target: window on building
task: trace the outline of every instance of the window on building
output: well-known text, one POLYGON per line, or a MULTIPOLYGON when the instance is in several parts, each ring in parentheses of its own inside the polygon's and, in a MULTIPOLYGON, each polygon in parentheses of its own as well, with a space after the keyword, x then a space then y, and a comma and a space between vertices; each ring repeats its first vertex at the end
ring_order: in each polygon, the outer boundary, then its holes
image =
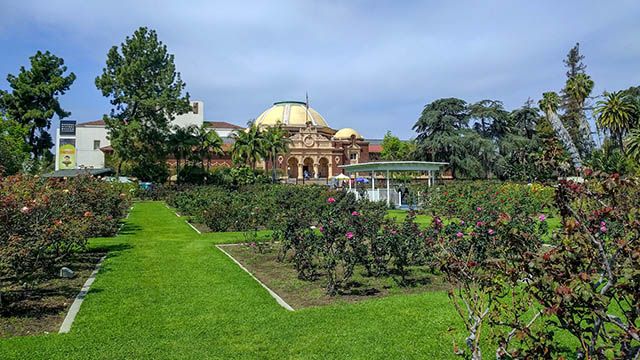
POLYGON ((100 140, 94 140, 93 143, 93 149, 96 150, 100 149, 100 140))
POLYGON ((357 160, 357 153, 351 153, 350 156, 350 160, 357 160))
POLYGON ((199 110, 199 103, 195 102, 192 105, 192 110, 193 114, 198 114, 199 110))

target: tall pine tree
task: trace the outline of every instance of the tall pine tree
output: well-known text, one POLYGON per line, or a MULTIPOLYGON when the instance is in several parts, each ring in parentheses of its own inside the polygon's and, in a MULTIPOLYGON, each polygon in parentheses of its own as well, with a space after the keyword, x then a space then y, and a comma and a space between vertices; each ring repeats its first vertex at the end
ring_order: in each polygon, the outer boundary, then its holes
POLYGON ((106 96, 114 107, 109 116, 104 116, 112 146, 120 162, 118 166, 118 173, 123 161, 128 163, 132 169, 132 175, 141 179, 160 182, 165 180, 168 175, 166 159, 168 153, 167 142, 171 121, 175 116, 190 111, 189 93, 183 94, 185 85, 175 67, 173 55, 168 53, 166 45, 159 41, 155 31, 141 26, 131 37, 127 37, 120 47, 114 46, 109 50, 103 74, 95 79, 96 87, 106 96))
POLYGON ((585 73, 586 66, 583 62, 584 56, 580 52, 580 48, 579 43, 577 43, 568 53, 564 63, 567 70, 566 74, 567 78, 565 86, 562 92, 562 105, 563 114, 561 118, 580 154, 583 158, 587 158, 595 147, 589 123, 586 117, 585 109, 587 105, 587 101, 594 87, 594 83, 590 76, 585 73))

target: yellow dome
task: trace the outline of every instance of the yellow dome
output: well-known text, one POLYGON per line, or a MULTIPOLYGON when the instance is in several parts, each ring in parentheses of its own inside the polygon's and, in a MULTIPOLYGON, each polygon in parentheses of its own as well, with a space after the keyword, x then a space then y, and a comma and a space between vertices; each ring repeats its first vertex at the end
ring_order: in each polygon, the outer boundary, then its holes
POLYGON ((351 128, 345 128, 338 130, 333 137, 333 139, 338 140, 350 140, 353 135, 357 139, 363 139, 362 135, 361 135, 355 130, 351 128))
POLYGON ((285 127, 306 127, 306 122, 309 121, 312 125, 320 127, 329 127, 324 118, 312 108, 308 108, 304 102, 289 101, 285 102, 277 102, 270 108, 265 111, 255 120, 255 124, 259 126, 276 126, 278 123, 285 127))

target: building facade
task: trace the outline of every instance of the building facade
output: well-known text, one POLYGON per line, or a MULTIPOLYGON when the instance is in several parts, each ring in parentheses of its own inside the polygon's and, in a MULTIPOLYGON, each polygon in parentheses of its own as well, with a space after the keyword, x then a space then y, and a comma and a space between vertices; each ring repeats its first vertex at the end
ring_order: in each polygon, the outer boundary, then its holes
MULTIPOLYGON (((344 128, 337 130, 331 128, 323 116, 303 102, 293 101, 284 101, 275 103, 255 119, 255 124, 262 129, 274 126, 281 126, 286 132, 289 142, 289 153, 278 156, 276 166, 281 176, 293 179, 320 179, 329 178, 342 172, 339 166, 379 160, 381 149, 379 140, 366 140, 359 132, 352 128, 344 128)), ((108 137, 108 133, 103 120, 75 124, 75 132, 58 129, 57 135, 56 170, 81 168, 100 169, 105 167, 105 155, 113 152, 108 137), (71 152, 70 143, 75 147, 75 161, 69 159, 71 152)), ((199 127, 205 125, 222 137, 224 154, 212 156, 207 167, 232 166, 231 151, 234 142, 233 133, 237 131, 243 131, 244 127, 221 121, 204 121, 204 102, 193 100, 191 112, 175 117, 171 124, 183 127, 194 125, 199 127)), ((271 171, 271 163, 259 162, 258 167, 271 171)), ((167 159, 170 165, 175 167, 175 159, 167 159)))
MULTIPOLYGON (((276 165, 281 174, 285 174, 289 179, 313 179, 329 178, 342 172, 339 166, 349 164, 364 163, 379 158, 379 153, 370 153, 370 142, 352 128, 344 128, 337 130, 331 128, 323 116, 303 102, 293 101, 275 102, 272 107, 268 109, 256 118, 255 124, 261 128, 280 126, 286 131, 289 138, 289 153, 278 156, 276 165)), ((260 166, 270 170, 271 164, 261 162, 260 166)))

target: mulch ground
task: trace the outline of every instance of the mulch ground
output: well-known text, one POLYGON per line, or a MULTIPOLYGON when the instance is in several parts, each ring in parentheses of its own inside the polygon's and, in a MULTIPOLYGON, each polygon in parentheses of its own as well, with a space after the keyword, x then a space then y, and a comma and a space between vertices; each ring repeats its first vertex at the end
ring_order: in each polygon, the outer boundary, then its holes
POLYGON ((255 247, 240 244, 221 247, 249 270, 252 274, 280 296, 286 302, 295 309, 349 302, 355 302, 398 294, 406 294, 446 290, 447 286, 442 277, 434 274, 428 269, 423 267, 412 267, 410 276, 406 279, 406 286, 400 286, 400 276, 393 275, 378 277, 367 276, 364 267, 357 267, 355 273, 347 287, 341 290, 337 296, 328 296, 325 291, 326 281, 326 276, 321 274, 313 281, 299 280, 292 263, 288 261, 278 261, 278 244, 274 245, 262 252, 255 247))
POLYGON ((0 289, 2 289, 2 303, 0 307, 0 337, 7 337, 31 335, 57 332, 65 317, 68 309, 99 261, 106 254, 102 252, 88 252, 74 255, 56 266, 56 273, 48 274, 29 284, 19 284, 7 279, 0 278, 0 289), (60 279, 58 271, 63 265, 75 271, 75 276, 70 279, 60 279))

